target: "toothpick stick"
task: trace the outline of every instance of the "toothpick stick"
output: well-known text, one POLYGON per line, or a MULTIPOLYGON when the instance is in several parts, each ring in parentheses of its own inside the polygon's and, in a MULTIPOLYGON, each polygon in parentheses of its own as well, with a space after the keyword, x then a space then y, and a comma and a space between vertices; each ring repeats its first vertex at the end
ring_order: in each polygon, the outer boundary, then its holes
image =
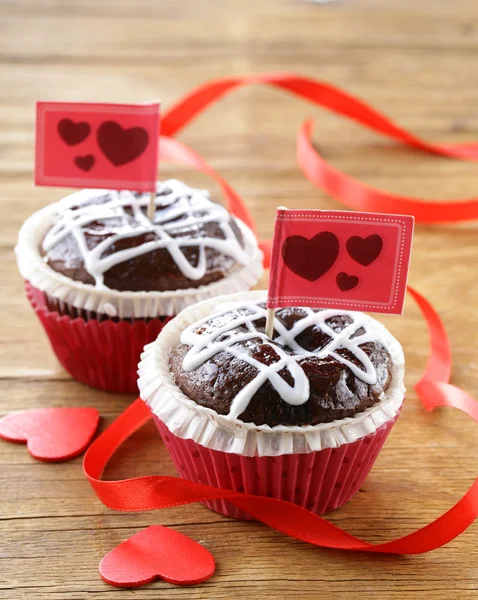
POLYGON ((271 339, 273 338, 274 322, 275 313, 275 309, 271 308, 267 308, 267 315, 265 331, 266 335, 271 339))
POLYGON ((150 221, 154 223, 154 219, 156 210, 156 191, 150 193, 148 208, 147 215, 150 221))
MULTIPOLYGON (((273 339, 274 323, 275 313, 275 309, 268 308, 267 311, 266 325, 265 330, 265 334, 271 339, 273 339)), ((278 205, 277 210, 281 210, 288 209, 284 206, 279 206, 278 205)))
MULTIPOLYGON (((274 319, 276 311, 275 308, 268 308, 267 310, 266 329, 266 333, 267 337, 271 339, 274 334, 274 319)), ((287 210, 287 206, 278 206, 276 210, 287 210)), ((277 227, 277 220, 276 225, 277 227)))

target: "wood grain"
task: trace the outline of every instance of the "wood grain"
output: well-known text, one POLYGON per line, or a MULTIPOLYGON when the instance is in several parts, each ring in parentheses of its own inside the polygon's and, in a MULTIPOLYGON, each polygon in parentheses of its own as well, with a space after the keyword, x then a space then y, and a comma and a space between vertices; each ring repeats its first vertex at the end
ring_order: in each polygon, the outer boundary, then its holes
MULTIPOLYGON (((420 135, 439 141, 470 141, 478 139, 478 7, 474 0, 434 1, 351 0, 323 5, 297 0, 202 0, 100 0, 5 0, 0 3, 0 178, 3 206, 0 233, 0 276, 2 283, 0 365, 0 413, 43 406, 94 405, 101 411, 103 429, 125 408, 132 397, 97 392, 72 381, 56 362, 40 327, 25 300, 13 253, 18 228, 31 212, 62 196, 64 190, 32 187, 35 100, 40 99, 122 101, 142 101, 160 97, 166 107, 194 86, 211 78, 254 71, 295 71, 329 81, 362 97, 420 135)), ((33 461, 22 446, 0 442, 0 599, 213 599, 267 599, 327 597, 346 600, 478 597, 477 524, 444 548, 423 556, 391 557, 328 551, 307 546, 258 524, 232 521, 196 505, 154 513, 124 514, 106 510, 94 496, 82 474, 80 459, 54 466, 33 461), (207 583, 185 590, 158 581, 137 591, 114 590, 99 579, 98 564, 103 555, 139 529, 156 522, 169 525, 203 543, 217 557, 218 573, 207 583)), ((423 155, 398 147, 336 117, 273 90, 251 86, 222 100, 181 134, 181 139, 203 154, 247 199, 263 236, 271 235, 274 206, 337 208, 337 204, 306 182, 294 163, 295 135, 300 123, 311 115, 317 118, 316 139, 324 155, 342 170, 371 184, 399 193, 437 199, 474 197, 478 186, 476 164, 423 155)), ((415 306, 408 300, 405 317, 381 319, 400 338, 406 351, 408 396, 403 413, 361 492, 346 506, 329 516, 331 521, 375 543, 408 533, 439 515, 462 495, 476 477, 478 430, 465 416, 447 411, 425 415, 412 389, 426 362, 428 342, 425 327, 415 306)), ((453 382, 478 397, 478 311, 478 223, 417 228, 410 280, 439 309, 450 334, 454 355, 453 382)), ((175 472, 153 427, 148 425, 123 447, 108 468, 107 477, 175 472)), ((162 172, 208 186, 207 178, 163 165, 162 172)))

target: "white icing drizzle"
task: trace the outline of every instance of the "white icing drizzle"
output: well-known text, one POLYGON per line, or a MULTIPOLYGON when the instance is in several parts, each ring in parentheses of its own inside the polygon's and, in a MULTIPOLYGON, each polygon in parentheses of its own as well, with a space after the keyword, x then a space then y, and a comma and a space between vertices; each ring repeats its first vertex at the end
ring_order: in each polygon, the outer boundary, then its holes
MULTIPOLYGON (((59 204, 59 219, 45 236, 41 247, 46 253, 67 236, 73 235, 77 243, 87 271, 94 279, 96 288, 104 288, 104 274, 115 265, 160 248, 166 248, 184 276, 192 280, 200 280, 206 273, 206 249, 211 248, 231 257, 239 264, 248 264, 249 255, 241 246, 230 224, 231 216, 225 208, 210 200, 208 192, 191 188, 176 179, 157 183, 157 194, 170 190, 167 194, 156 196, 156 205, 162 209, 156 214, 154 224, 150 222, 142 208, 147 208, 149 201, 149 194, 136 195, 130 191, 82 190, 63 199, 59 204), (121 224, 115 227, 115 232, 92 249, 88 249, 86 235, 89 223, 118 218, 121 224), (170 232, 180 233, 184 229, 196 228, 205 223, 217 223, 224 235, 224 239, 201 236, 193 239, 185 233, 185 237, 171 237, 170 232), (118 251, 106 256, 102 256, 112 245, 123 239, 140 236, 147 233, 154 233, 158 239, 144 243, 136 247, 118 251), (182 250, 187 247, 199 247, 199 256, 197 266, 192 266, 182 250), (102 204, 81 205, 86 201, 108 195, 108 201, 102 204), (130 208, 133 216, 128 215, 125 208, 130 208), (193 213, 204 213, 200 217, 193 213)), ((99 233, 92 229, 91 234, 99 233)))
POLYGON ((315 312, 309 308, 300 308, 307 315, 296 322, 289 331, 276 317, 273 328, 279 334, 272 344, 266 334, 256 330, 255 322, 266 318, 267 310, 256 303, 244 302, 223 304, 217 312, 191 325, 182 332, 180 342, 190 347, 183 360, 183 370, 192 371, 218 353, 224 351, 243 360, 256 368, 258 372, 255 378, 242 389, 233 400, 228 417, 236 418, 244 412, 258 390, 268 379, 283 401, 295 406, 304 404, 309 398, 310 392, 309 381, 298 361, 308 357, 320 357, 331 356, 351 369, 355 376, 371 386, 377 383, 377 373, 369 357, 359 346, 365 343, 375 341, 388 348, 386 340, 377 328, 371 331, 370 323, 363 313, 331 309, 315 312), (313 352, 307 351, 296 342, 296 337, 310 326, 317 326, 332 339, 321 351, 313 352), (268 365, 262 363, 251 357, 239 343, 258 338, 270 346, 279 357, 278 361, 268 365), (349 316, 353 321, 338 333, 325 322, 329 319, 338 316, 349 316), (227 314, 223 324, 206 333, 195 333, 214 318, 219 318, 227 314), (362 365, 363 369, 336 352, 340 349, 345 349, 352 353, 362 365), (293 380, 293 385, 289 385, 278 373, 284 368, 288 370, 293 380), (247 331, 232 331, 242 325, 246 325, 247 331), (365 333, 352 337, 363 326, 365 333), (288 354, 282 347, 290 348, 295 354, 288 354))

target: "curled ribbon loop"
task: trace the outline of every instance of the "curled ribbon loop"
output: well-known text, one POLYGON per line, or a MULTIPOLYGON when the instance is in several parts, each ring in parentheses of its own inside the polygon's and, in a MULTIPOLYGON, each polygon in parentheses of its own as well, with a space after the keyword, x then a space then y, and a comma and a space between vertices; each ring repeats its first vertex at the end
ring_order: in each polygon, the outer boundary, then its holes
POLYGON ((390 119, 364 102, 330 84, 292 73, 279 73, 254 74, 213 80, 197 88, 185 96, 163 115, 161 125, 163 135, 174 136, 212 104, 234 89, 251 84, 267 84, 278 88, 354 121, 378 133, 418 149, 450 157, 466 160, 478 160, 478 144, 433 144, 425 141, 397 125, 390 119))
POLYGON ((312 122, 307 120, 299 131, 297 138, 297 157, 298 163, 304 174, 312 183, 348 207, 363 211, 396 214, 409 214, 414 216, 417 222, 428 223, 458 222, 478 218, 478 199, 433 202, 395 195, 369 186, 343 173, 328 163, 314 147, 311 140, 312 122))
MULTIPOLYGON (((227 500, 265 524, 292 537, 321 547, 395 554, 414 554, 426 552, 442 546, 464 531, 478 517, 478 477, 462 498, 444 514, 426 526, 404 537, 384 543, 373 545, 350 534, 317 515, 286 501, 216 488, 173 477, 159 475, 115 481, 102 481, 102 472, 114 452, 151 417, 148 407, 139 398, 91 445, 84 458, 84 472, 99 499, 109 508, 125 511, 145 511, 222 498, 227 500)), ((210 105, 232 90, 245 84, 258 83, 273 85, 358 122, 381 134, 422 150, 465 160, 478 160, 478 144, 434 145, 426 142, 401 128, 366 104, 327 84, 292 74, 281 73, 254 75, 217 80, 200 87, 184 98, 168 111, 162 120, 161 159, 196 168, 214 178, 222 188, 230 210, 254 230, 254 221, 240 196, 195 152, 172 137, 210 105)), ((300 166, 309 179, 345 204, 359 209, 413 214, 422 222, 457 221, 478 218, 478 200, 456 203, 430 203, 408 198, 402 198, 374 190, 343 174, 326 163, 313 148, 311 141, 312 124, 308 121, 301 130, 298 139, 298 158, 300 166)), ((427 411, 443 406, 460 410, 478 422, 478 403, 462 390, 450 384, 451 354, 447 333, 438 315, 430 303, 415 290, 409 287, 409 291, 421 310, 427 324, 430 338, 430 355, 424 374, 414 388, 427 411)), ((270 240, 261 242, 267 265, 271 246, 270 240)))
MULTIPOLYGON (((396 124, 392 120, 357 98, 329 84, 295 74, 283 73, 263 73, 215 80, 197 88, 187 95, 167 111, 163 117, 161 126, 163 135, 173 136, 198 116, 207 108, 228 93, 242 86, 253 84, 265 84, 278 88, 354 121, 380 134, 404 144, 430 153, 463 160, 478 160, 478 144, 431 144, 396 124)), ((346 206, 359 210, 413 215, 419 223, 431 223, 459 222, 478 218, 478 199, 431 202, 417 198, 407 198, 370 187, 334 168, 323 159, 313 147, 310 139, 313 123, 308 120, 298 133, 297 160, 304 174, 318 187, 346 206)))

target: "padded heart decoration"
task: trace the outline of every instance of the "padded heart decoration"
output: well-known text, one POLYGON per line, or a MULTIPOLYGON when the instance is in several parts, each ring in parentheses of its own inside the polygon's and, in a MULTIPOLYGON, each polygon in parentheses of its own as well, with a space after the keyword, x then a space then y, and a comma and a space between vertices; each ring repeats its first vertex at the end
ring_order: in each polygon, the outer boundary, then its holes
POLYGON ((346 247, 347 251, 353 260, 364 266, 369 266, 380 254, 383 247, 383 242, 382 237, 376 234, 372 234, 365 238, 362 238, 358 236, 352 236, 347 240, 346 247))
POLYGON ((105 121, 99 127, 97 133, 97 141, 100 148, 107 159, 115 166, 121 166, 132 161, 141 155, 148 145, 149 137, 147 130, 141 127, 136 127, 125 129, 119 124, 113 121, 105 121))
POLYGON ((121 544, 105 556, 100 563, 99 569, 102 579, 111 585, 119 587, 136 587, 149 583, 158 578, 177 585, 192 585, 208 580, 215 572, 215 562, 211 553, 202 546, 187 536, 167 527, 155 525, 142 530, 121 544))
POLYGON ((359 281, 358 277, 353 275, 349 275, 344 272, 339 272, 336 277, 336 281, 337 285, 341 291, 347 291, 353 289, 357 286, 359 281))
POLYGON ((332 266, 336 260, 339 252, 339 242, 337 237, 333 233, 325 231, 317 234, 310 239, 297 235, 290 236, 285 239, 282 248, 282 255, 284 262, 289 269, 301 277, 311 282, 316 280, 325 274, 332 266))
POLYGON ((88 155, 75 157, 74 161, 77 166, 84 171, 89 171, 93 166, 95 162, 95 159, 93 155, 89 154, 88 155))
POLYGON ((67 145, 71 146, 79 144, 87 138, 90 132, 90 125, 86 122, 80 122, 76 123, 70 119, 61 119, 58 123, 57 129, 61 138, 67 145))
POLYGON ((93 408, 45 408, 14 412, 0 419, 0 437, 8 441, 19 443, 27 443, 27 447, 31 456, 39 460, 50 462, 57 462, 71 459, 85 451, 93 437, 99 422, 99 412, 93 408))

